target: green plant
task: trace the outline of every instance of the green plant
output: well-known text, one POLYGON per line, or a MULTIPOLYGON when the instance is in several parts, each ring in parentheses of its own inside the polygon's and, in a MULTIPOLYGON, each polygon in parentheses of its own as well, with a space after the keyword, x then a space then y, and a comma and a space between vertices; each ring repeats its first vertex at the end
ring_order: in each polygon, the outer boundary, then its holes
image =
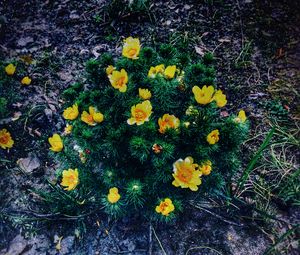
POLYGON ((88 61, 86 66, 87 74, 87 84, 76 83, 63 93, 66 103, 63 115, 73 127, 72 134, 62 138, 64 146, 63 150, 58 145, 55 156, 61 165, 57 172, 58 182, 50 185, 51 192, 37 191, 46 206, 46 210, 74 217, 88 215, 102 208, 111 216, 116 217, 140 212, 145 217, 156 220, 167 221, 173 220, 189 199, 205 195, 205 193, 216 194, 221 193, 225 185, 240 167, 239 146, 246 138, 248 131, 248 122, 243 112, 226 118, 221 117, 219 109, 226 105, 226 97, 221 90, 216 90, 215 79, 215 70, 212 65, 213 55, 205 55, 202 61, 191 62, 189 57, 178 51, 171 45, 163 45, 156 51, 148 46, 141 49, 137 39, 127 38, 123 50, 123 57, 115 61, 110 54, 103 54, 100 59, 88 61), (68 174, 74 175, 69 181, 74 184, 69 192, 62 189, 61 176, 68 174), (75 175, 76 170, 80 176, 75 175))

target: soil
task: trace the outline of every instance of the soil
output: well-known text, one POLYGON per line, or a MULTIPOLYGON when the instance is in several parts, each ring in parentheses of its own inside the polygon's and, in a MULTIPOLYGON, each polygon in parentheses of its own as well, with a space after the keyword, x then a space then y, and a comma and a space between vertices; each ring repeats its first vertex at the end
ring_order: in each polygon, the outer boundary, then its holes
MULTIPOLYGON (((222 1, 152 1, 149 9, 145 11, 136 11, 121 5, 109 7, 114 1, 95 0, 75 1, 3 0, 0 4, 0 57, 7 61, 30 55, 35 62, 27 68, 34 82, 28 87, 20 89, 21 97, 13 107, 14 111, 20 111, 25 114, 17 122, 7 124, 15 136, 15 147, 8 152, 0 152, 0 156, 10 162, 0 163, 0 188, 1 194, 0 211, 6 217, 0 218, 0 254, 192 254, 232 254, 236 255, 263 254, 274 242, 273 235, 265 233, 263 223, 238 217, 228 217, 227 213, 220 208, 212 208, 213 214, 190 206, 174 225, 151 225, 138 217, 126 218, 115 222, 100 215, 87 220, 85 225, 86 233, 77 233, 79 222, 58 222, 42 223, 22 222, 22 212, 28 212, 31 208, 34 198, 30 190, 44 187, 46 178, 54 178, 55 162, 48 156, 46 138, 54 132, 63 130, 64 122, 61 116, 63 102, 60 98, 61 92, 71 84, 79 80, 84 80, 84 67, 87 60, 108 51, 120 54, 122 40, 129 36, 138 36, 144 45, 156 45, 167 41, 177 45, 188 42, 188 47, 181 49, 193 53, 195 58, 199 58, 206 52, 213 52, 216 58, 217 84, 227 92, 229 103, 225 111, 236 111, 242 108, 248 112, 254 134, 258 125, 262 131, 268 129, 268 112, 263 106, 263 102, 278 97, 289 110, 290 116, 299 120, 299 96, 290 89, 275 90, 282 83, 288 88, 298 89, 300 58, 300 34, 299 3, 295 1, 256 1, 252 0, 222 1), (21 158, 34 159, 34 165, 22 170, 16 162, 21 158), (58 242, 62 246, 58 253, 58 242)), ((292 207, 285 208, 276 215, 288 224, 271 224, 274 232, 287 230, 289 222, 295 224, 299 218, 299 209, 292 207)), ((297 246, 289 248, 288 254, 297 254, 297 246)), ((245 152, 255 149, 244 147, 245 152)))

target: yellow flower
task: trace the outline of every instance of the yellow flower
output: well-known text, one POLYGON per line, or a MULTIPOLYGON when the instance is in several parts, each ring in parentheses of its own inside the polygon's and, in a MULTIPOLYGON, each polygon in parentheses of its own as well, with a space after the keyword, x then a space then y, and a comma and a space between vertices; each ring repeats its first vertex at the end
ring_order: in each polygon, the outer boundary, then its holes
POLYGON ((213 86, 209 86, 207 87, 206 85, 202 87, 202 89, 201 90, 198 86, 194 86, 192 89, 192 90, 194 94, 195 100, 200 104, 205 105, 210 103, 213 99, 214 90, 213 86))
POLYGON ((236 122, 239 123, 244 123, 247 119, 246 115, 244 110, 240 110, 238 115, 235 119, 236 122))
POLYGON ((111 84, 114 88, 119 90, 121 92, 126 92, 127 88, 128 77, 127 72, 123 69, 120 70, 122 71, 113 71, 111 75, 109 75, 109 79, 111 84))
POLYGON ((78 107, 79 106, 75 104, 73 105, 72 106, 65 109, 63 113, 63 117, 67 120, 73 120, 77 118, 79 114, 78 107))
POLYGON ((58 152, 62 151, 63 147, 64 147, 63 142, 61 138, 58 134, 53 134, 53 136, 48 138, 49 144, 51 145, 50 150, 55 151, 53 152, 58 152))
POLYGON ((198 187, 201 183, 200 175, 201 176, 202 175, 201 171, 195 169, 199 168, 198 167, 198 164, 193 164, 193 158, 191 157, 186 157, 185 160, 180 159, 176 161, 173 165, 173 171, 174 173, 172 174, 175 180, 172 183, 175 187, 188 188, 193 191, 197 191, 198 187))
POLYGON ((152 106, 149 100, 147 100, 143 102, 131 107, 131 118, 127 120, 127 123, 130 125, 136 124, 138 125, 142 125, 145 121, 149 121, 149 118, 152 113, 152 106))
POLYGON ((139 39, 137 38, 128 37, 124 42, 122 53, 123 56, 132 59, 138 59, 139 51, 140 53, 140 48, 141 48, 139 39))
POLYGON ((214 95, 213 100, 215 100, 218 107, 220 107, 220 108, 225 106, 227 103, 226 95, 224 94, 223 93, 221 90, 217 90, 215 94, 214 95))
POLYGON ((207 135, 207 142, 212 145, 213 145, 219 141, 219 131, 220 130, 216 129, 214 130, 207 135))
POLYGON ((202 174, 206 176, 210 174, 212 169, 212 164, 210 160, 206 160, 208 161, 203 162, 200 167, 201 168, 199 168, 202 173, 202 174))
POLYGON ((112 73, 115 69, 115 67, 111 65, 109 65, 106 69, 106 73, 107 75, 111 75, 112 73))
POLYGON ((172 79, 174 77, 176 70, 176 65, 171 65, 173 66, 169 66, 165 69, 164 74, 167 79, 172 79))
POLYGON ((68 135, 69 134, 72 132, 73 126, 68 124, 67 124, 64 130, 64 134, 68 135))
POLYGON ((100 112, 97 111, 95 107, 90 106, 89 109, 89 113, 85 111, 81 114, 81 120, 87 124, 93 126, 94 126, 98 123, 101 123, 104 119, 104 115, 100 112))
POLYGON ((154 67, 150 67, 150 69, 148 73, 148 77, 153 78, 155 78, 157 74, 163 74, 165 69, 165 68, 164 64, 159 64, 161 65, 158 65, 154 67))
POLYGON ((145 89, 139 88, 139 94, 140 98, 141 98, 145 100, 150 99, 152 95, 150 91, 147 89, 145 89))
POLYGON ((67 187, 63 189, 69 191, 70 191, 75 189, 78 184, 79 184, 78 169, 67 169, 69 170, 64 170, 62 173, 62 179, 61 186, 67 187))
POLYGON ((10 132, 9 132, 5 129, 1 129, 0 132, 0 146, 2 149, 11 148, 13 147, 14 141, 11 136, 10 132))
POLYGON ((175 208, 173 204, 171 199, 167 198, 165 198, 163 202, 162 200, 158 206, 156 206, 155 211, 158 213, 160 213, 165 216, 169 216, 169 214, 175 210, 175 208))
POLYGON ((107 196, 108 201, 113 204, 114 203, 118 202, 121 196, 120 195, 118 192, 118 188, 114 187, 109 189, 109 194, 107 196))
POLYGON ((5 71, 7 74, 8 75, 13 75, 14 74, 16 70, 16 66, 10 63, 10 64, 5 67, 5 71))
POLYGON ((25 85, 30 85, 31 83, 31 79, 27 76, 25 76, 21 81, 22 84, 25 85))
POLYGON ((180 120, 173 115, 165 114, 164 114, 162 118, 159 118, 158 122, 160 129, 159 127, 159 132, 161 133, 165 133, 166 130, 170 128, 174 129, 178 128, 180 124, 180 120))

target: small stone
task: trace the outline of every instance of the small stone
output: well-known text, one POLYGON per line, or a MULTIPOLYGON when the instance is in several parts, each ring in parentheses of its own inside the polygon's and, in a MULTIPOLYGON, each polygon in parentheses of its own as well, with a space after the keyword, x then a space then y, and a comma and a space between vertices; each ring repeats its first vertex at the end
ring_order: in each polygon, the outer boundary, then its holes
POLYGON ((8 255, 18 255, 22 254, 25 249, 27 246, 27 241, 21 235, 17 235, 10 243, 10 245, 7 253, 5 254, 8 255))
POLYGON ((19 166, 25 173, 30 174, 36 169, 40 167, 40 161, 36 155, 34 154, 29 154, 27 158, 20 158, 17 162, 17 163, 19 166))
POLYGON ((25 38, 20 38, 17 42, 17 46, 22 47, 24 47, 30 43, 34 42, 34 39, 31 37, 23 37, 25 38))

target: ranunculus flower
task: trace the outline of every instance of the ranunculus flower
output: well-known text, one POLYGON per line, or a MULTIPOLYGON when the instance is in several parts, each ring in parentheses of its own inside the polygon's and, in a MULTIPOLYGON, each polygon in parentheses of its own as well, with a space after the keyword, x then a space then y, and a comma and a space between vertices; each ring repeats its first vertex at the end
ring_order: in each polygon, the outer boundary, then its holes
POLYGON ((199 168, 202 173, 202 174, 206 176, 210 174, 212 169, 212 164, 210 160, 208 160, 204 161, 201 165, 200 168, 199 168))
POLYGON ((161 201, 159 205, 156 206, 155 211, 158 213, 160 213, 165 216, 169 216, 169 214, 175 210, 175 206, 173 204, 171 199, 169 198, 165 198, 165 199, 161 201))
POLYGON ((67 120, 73 120, 77 118, 79 114, 78 107, 79 106, 75 104, 73 105, 72 106, 65 109, 63 113, 63 117, 67 120))
POLYGON ((0 132, 0 146, 2 149, 11 148, 13 147, 14 141, 11 136, 10 132, 9 132, 5 129, 1 129, 0 132))
POLYGON ((63 186, 65 187, 64 190, 70 191, 75 189, 76 187, 79 183, 78 169, 67 169, 69 170, 64 170, 62 173, 62 179, 61 186, 63 186))
POLYGON ((239 123, 244 123, 247 119, 246 115, 244 110, 240 110, 238 115, 234 120, 239 123))
POLYGON ((11 63, 9 64, 5 67, 5 71, 7 75, 11 75, 10 76, 14 74, 16 70, 16 66, 11 63))
POLYGON ((115 67, 111 65, 109 65, 106 69, 106 73, 107 75, 111 75, 112 73, 115 69, 115 67))
POLYGON ((126 92, 127 88, 128 78, 127 72, 123 69, 120 70, 122 71, 113 71, 111 75, 108 76, 111 84, 114 88, 119 90, 119 91, 123 93, 126 92))
POLYGON ((174 77, 176 70, 176 65, 171 65, 173 66, 169 66, 164 70, 164 74, 167 79, 172 79, 174 77))
POLYGON ((145 100, 146 100, 150 99, 152 95, 150 91, 147 89, 145 89, 139 88, 139 97, 145 100))
POLYGON ((27 76, 25 76, 21 81, 22 84, 25 85, 30 85, 32 80, 30 80, 32 79, 27 76))
POLYGON ((202 174, 200 170, 195 170, 198 168, 198 164, 193 164, 194 161, 192 157, 186 157, 184 160, 180 159, 176 161, 173 165, 173 174, 174 180, 172 183, 175 187, 188 188, 193 191, 197 191, 198 187, 201 183, 202 182, 200 178, 202 174))
POLYGON ((159 118, 158 122, 160 129, 159 127, 159 132, 161 133, 165 133, 166 130, 171 128, 172 129, 176 129, 178 128, 180 124, 180 120, 173 115, 168 114, 164 114, 162 118, 159 118))
POLYGON ((149 100, 147 100, 143 102, 138 104, 131 107, 131 118, 127 120, 127 123, 130 125, 136 124, 138 125, 142 125, 145 121, 149 121, 150 116, 152 113, 152 106, 149 100))
POLYGON ((53 134, 53 136, 48 138, 49 144, 51 145, 50 150, 55 151, 53 152, 58 152, 62 151, 64 146, 63 143, 63 142, 61 138, 58 134, 53 134))
POLYGON ((213 145, 219 141, 219 131, 220 130, 216 129, 214 130, 207 135, 207 142, 212 145, 213 145))
POLYGON ((94 126, 98 123, 101 123, 104 119, 104 115, 100 112, 97 111, 95 107, 90 106, 89 109, 89 113, 85 111, 81 114, 81 120, 87 124, 93 126, 94 126))
POLYGON ((165 69, 165 68, 164 64, 159 64, 161 65, 158 65, 154 67, 150 67, 149 71, 148 72, 148 77, 153 78, 155 78, 157 74, 163 74, 165 69))
POLYGON ((113 204, 114 203, 118 202, 121 197, 119 193, 118 192, 118 188, 114 187, 109 189, 109 194, 107 196, 108 201, 113 204))
POLYGON ((200 104, 205 105, 210 103, 213 99, 214 90, 213 86, 209 86, 207 87, 206 85, 202 87, 202 89, 199 88, 201 87, 195 86, 192 88, 192 92, 194 93, 195 100, 200 104))
POLYGON ((139 51, 140 53, 140 48, 141 48, 139 39, 137 38, 127 37, 129 38, 125 39, 122 51, 122 55, 127 58, 132 59, 138 59, 139 51))
POLYGON ((64 134, 69 135, 67 134, 71 134, 73 127, 72 125, 67 124, 64 130, 64 134))
POLYGON ((221 90, 217 90, 214 95, 213 98, 213 100, 215 100, 218 107, 220 107, 220 108, 225 106, 227 103, 226 95, 224 94, 223 93, 221 90))

